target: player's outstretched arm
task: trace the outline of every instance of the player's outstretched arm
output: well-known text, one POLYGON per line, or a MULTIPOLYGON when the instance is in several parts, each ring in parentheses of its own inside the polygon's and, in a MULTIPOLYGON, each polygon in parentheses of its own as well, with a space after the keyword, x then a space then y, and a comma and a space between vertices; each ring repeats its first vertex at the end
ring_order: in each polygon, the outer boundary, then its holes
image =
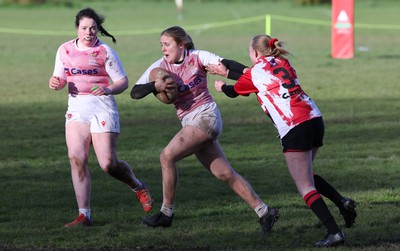
POLYGON ((229 79, 238 80, 243 73, 245 73, 248 68, 248 67, 236 61, 227 59, 223 59, 217 64, 210 64, 206 66, 206 70, 211 74, 219 75, 225 77, 229 79))
POLYGON ((155 81, 150 82, 145 84, 138 84, 134 85, 130 93, 131 98, 134 99, 140 99, 146 96, 151 93, 156 93, 155 81))
POLYGON ((238 80, 243 73, 248 69, 248 67, 236 61, 227 59, 224 59, 220 62, 230 71, 228 71, 227 76, 228 79, 238 80))
POLYGON ((239 95, 238 94, 234 89, 234 86, 232 85, 227 85, 224 81, 218 80, 216 80, 215 83, 215 87, 216 91, 221 92, 222 92, 227 96, 231 98, 235 98, 239 95))

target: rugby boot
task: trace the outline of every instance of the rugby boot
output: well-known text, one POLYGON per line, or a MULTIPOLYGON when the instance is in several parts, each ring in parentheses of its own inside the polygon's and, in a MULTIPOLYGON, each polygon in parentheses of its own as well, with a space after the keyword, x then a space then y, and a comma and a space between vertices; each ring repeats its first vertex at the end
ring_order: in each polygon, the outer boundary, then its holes
POLYGON ((79 214, 79 216, 73 221, 69 223, 64 225, 65 227, 70 228, 68 227, 81 226, 92 226, 93 224, 92 219, 90 219, 84 216, 84 214, 79 214))
POLYGON ((149 212, 152 209, 153 205, 153 200, 149 191, 144 183, 142 183, 142 188, 135 190, 136 196, 142 205, 143 209, 145 212, 149 212))
POLYGON ((274 208, 268 208, 268 210, 266 214, 259 219, 259 222, 261 226, 261 234, 263 235, 267 235, 271 230, 276 221, 278 220, 280 216, 278 211, 274 208))
POLYGON ((331 247, 343 245, 345 241, 345 237, 343 232, 341 231, 338 232, 334 234, 327 234, 325 237, 325 239, 323 239, 315 243, 315 246, 318 247, 331 247))
POLYGON ((172 224, 174 216, 174 214, 170 217, 169 217, 161 212, 159 212, 151 216, 149 216, 143 219, 143 223, 148 226, 151 227, 155 228, 158 227, 164 227, 162 228, 170 227, 172 224))
POLYGON ((345 221, 345 227, 347 228, 351 228, 355 222, 355 218, 357 217, 357 214, 355 210, 356 204, 356 202, 349 198, 343 198, 341 204, 342 202, 342 207, 340 210, 340 212, 343 217, 345 221))

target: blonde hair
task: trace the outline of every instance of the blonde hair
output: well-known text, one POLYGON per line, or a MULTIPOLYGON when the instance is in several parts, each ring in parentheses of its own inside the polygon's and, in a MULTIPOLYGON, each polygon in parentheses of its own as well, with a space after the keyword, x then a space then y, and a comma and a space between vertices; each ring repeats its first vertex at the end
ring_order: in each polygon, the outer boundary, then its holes
POLYGON ((253 37, 251 43, 251 47, 258 52, 263 56, 268 56, 283 57, 287 55, 291 55, 291 53, 285 49, 283 47, 283 42, 280 41, 276 38, 271 38, 270 36, 266 35, 258 35, 253 37))

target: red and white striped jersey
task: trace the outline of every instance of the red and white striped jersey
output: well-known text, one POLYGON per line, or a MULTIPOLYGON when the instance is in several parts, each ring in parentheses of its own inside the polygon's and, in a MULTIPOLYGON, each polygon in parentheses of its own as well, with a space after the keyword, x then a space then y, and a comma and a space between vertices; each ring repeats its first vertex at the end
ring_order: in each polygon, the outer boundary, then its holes
POLYGON ((262 57, 243 75, 239 79, 234 86, 235 91, 240 95, 247 96, 252 93, 256 94, 260 105, 265 112, 270 115, 276 127, 281 139, 294 127, 301 123, 316 117, 321 117, 322 115, 312 99, 303 91, 297 78, 296 72, 287 59, 280 57, 273 57, 262 57))

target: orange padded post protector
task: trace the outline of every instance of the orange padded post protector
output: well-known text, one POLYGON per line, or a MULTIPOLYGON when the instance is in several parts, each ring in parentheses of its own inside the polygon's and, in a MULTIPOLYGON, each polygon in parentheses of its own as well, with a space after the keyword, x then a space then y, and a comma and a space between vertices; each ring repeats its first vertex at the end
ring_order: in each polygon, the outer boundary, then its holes
POLYGON ((354 0, 332 0, 332 20, 331 41, 332 45, 331 50, 332 58, 345 59, 353 58, 354 54, 354 0))

